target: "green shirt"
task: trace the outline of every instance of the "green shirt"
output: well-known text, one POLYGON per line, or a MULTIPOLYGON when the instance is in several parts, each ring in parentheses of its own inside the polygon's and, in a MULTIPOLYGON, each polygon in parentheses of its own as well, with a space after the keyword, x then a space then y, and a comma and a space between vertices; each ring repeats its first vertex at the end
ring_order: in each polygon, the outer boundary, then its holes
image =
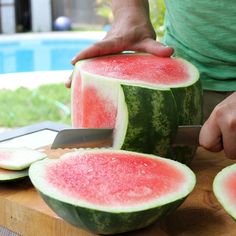
POLYGON ((193 63, 200 70, 203 88, 208 90, 225 91, 236 91, 236 0, 166 0, 166 8, 167 8, 165 25, 166 27, 166 33, 164 39, 164 43, 175 48, 175 55, 186 59, 193 63))

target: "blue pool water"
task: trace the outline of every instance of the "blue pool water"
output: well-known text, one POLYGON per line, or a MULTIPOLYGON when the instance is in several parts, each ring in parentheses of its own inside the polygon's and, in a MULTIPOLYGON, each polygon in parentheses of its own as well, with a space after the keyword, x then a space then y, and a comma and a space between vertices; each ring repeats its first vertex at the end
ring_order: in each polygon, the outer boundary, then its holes
POLYGON ((73 68, 70 62, 72 58, 80 51, 85 48, 97 41, 92 39, 32 39, 30 40, 2 41, 0 43, 0 73, 4 74, 6 73, 27 72, 40 71, 63 70, 69 70, 73 68))

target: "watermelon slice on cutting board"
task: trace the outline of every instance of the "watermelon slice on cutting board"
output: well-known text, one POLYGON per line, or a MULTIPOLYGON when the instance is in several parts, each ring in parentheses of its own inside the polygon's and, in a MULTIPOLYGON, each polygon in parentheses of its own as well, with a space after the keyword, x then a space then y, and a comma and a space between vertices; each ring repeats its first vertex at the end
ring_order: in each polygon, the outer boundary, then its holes
POLYGON ((0 148, 0 168, 11 170, 22 170, 27 168, 34 162, 42 159, 46 157, 46 154, 43 153, 29 148, 0 148))
POLYGON ((175 149, 171 148, 171 144, 176 133, 178 125, 189 124, 200 124, 202 120, 202 92, 198 70, 191 64, 183 59, 169 58, 161 58, 153 55, 141 53, 123 53, 121 54, 100 57, 79 61, 76 65, 73 73, 72 84, 72 126, 82 128, 114 128, 114 139, 113 148, 160 155, 172 158, 184 163, 189 163, 195 153, 196 147, 175 149))
POLYGON ((236 164, 229 165, 231 166, 226 167, 219 172, 214 179, 213 186, 213 191, 215 195, 219 202, 229 215, 236 220, 236 164))
POLYGON ((28 176, 28 169, 24 170, 17 171, 9 170, 4 169, 0 168, 0 182, 11 181, 20 179, 28 176))
POLYGON ((74 225, 98 234, 112 234, 126 232, 142 228, 151 224, 161 217, 175 210, 186 198, 194 188, 196 179, 194 174, 187 166, 176 161, 163 158, 152 155, 120 150, 103 149, 97 150, 85 150, 81 149, 76 151, 68 153, 56 160, 45 159, 34 163, 30 166, 29 173, 30 179, 45 201, 55 212, 66 221, 74 225))

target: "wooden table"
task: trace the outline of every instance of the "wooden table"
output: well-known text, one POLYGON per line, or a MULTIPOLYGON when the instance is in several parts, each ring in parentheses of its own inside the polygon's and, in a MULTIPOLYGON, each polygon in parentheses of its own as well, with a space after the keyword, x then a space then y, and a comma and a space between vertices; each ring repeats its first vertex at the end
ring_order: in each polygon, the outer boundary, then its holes
MULTIPOLYGON (((211 153, 199 147, 191 167, 197 175, 197 184, 193 192, 181 206, 172 214, 153 225, 145 229, 123 235, 167 236, 165 235, 182 236, 192 235, 195 236, 217 236, 219 235, 236 236, 236 223, 221 207, 215 198, 212 191, 212 182, 215 175, 224 167, 235 162, 225 158, 223 153, 211 153)), ((25 236, 88 236, 92 234, 78 228, 73 227, 54 214, 47 206, 40 197, 28 179, 25 179, 20 181, 4 183, 0 184, 0 225, 25 236)), ((55 158, 59 156, 62 152, 61 150, 47 151, 49 156, 55 158)))

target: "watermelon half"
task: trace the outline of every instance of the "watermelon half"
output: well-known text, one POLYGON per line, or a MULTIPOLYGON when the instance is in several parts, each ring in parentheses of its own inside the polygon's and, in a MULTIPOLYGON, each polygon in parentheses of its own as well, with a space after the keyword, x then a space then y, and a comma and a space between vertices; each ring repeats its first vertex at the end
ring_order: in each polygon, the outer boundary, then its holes
POLYGON ((46 154, 43 153, 29 148, 25 148, 21 147, 23 148, 0 148, 0 168, 11 170, 22 170, 27 168, 34 162, 42 159, 46 157, 46 154))
POLYGON ((45 159, 32 164, 29 170, 30 179, 45 201, 55 212, 66 221, 74 225, 99 234, 110 234, 126 232, 146 227, 156 221, 160 217, 169 213, 178 207, 190 193, 193 189, 195 185, 195 175, 187 166, 176 161, 152 155, 120 150, 103 149, 97 150, 85 150, 81 149, 64 155, 59 159, 45 159))
POLYGON ((100 57, 79 61, 75 67, 72 80, 72 124, 74 127, 87 128, 114 128, 114 139, 113 148, 160 155, 169 157, 185 163, 189 162, 193 157, 196 147, 184 153, 185 149, 181 148, 177 152, 171 148, 171 144, 176 133, 178 125, 187 124, 199 124, 202 120, 202 90, 197 69, 191 64, 183 59, 165 58, 161 58, 153 55, 141 53, 124 53, 120 54, 100 57))
POLYGON ((226 167, 217 174, 214 180, 213 185, 213 191, 220 204, 221 204, 228 214, 231 215, 236 221, 236 164, 234 164, 227 167, 226 167))

